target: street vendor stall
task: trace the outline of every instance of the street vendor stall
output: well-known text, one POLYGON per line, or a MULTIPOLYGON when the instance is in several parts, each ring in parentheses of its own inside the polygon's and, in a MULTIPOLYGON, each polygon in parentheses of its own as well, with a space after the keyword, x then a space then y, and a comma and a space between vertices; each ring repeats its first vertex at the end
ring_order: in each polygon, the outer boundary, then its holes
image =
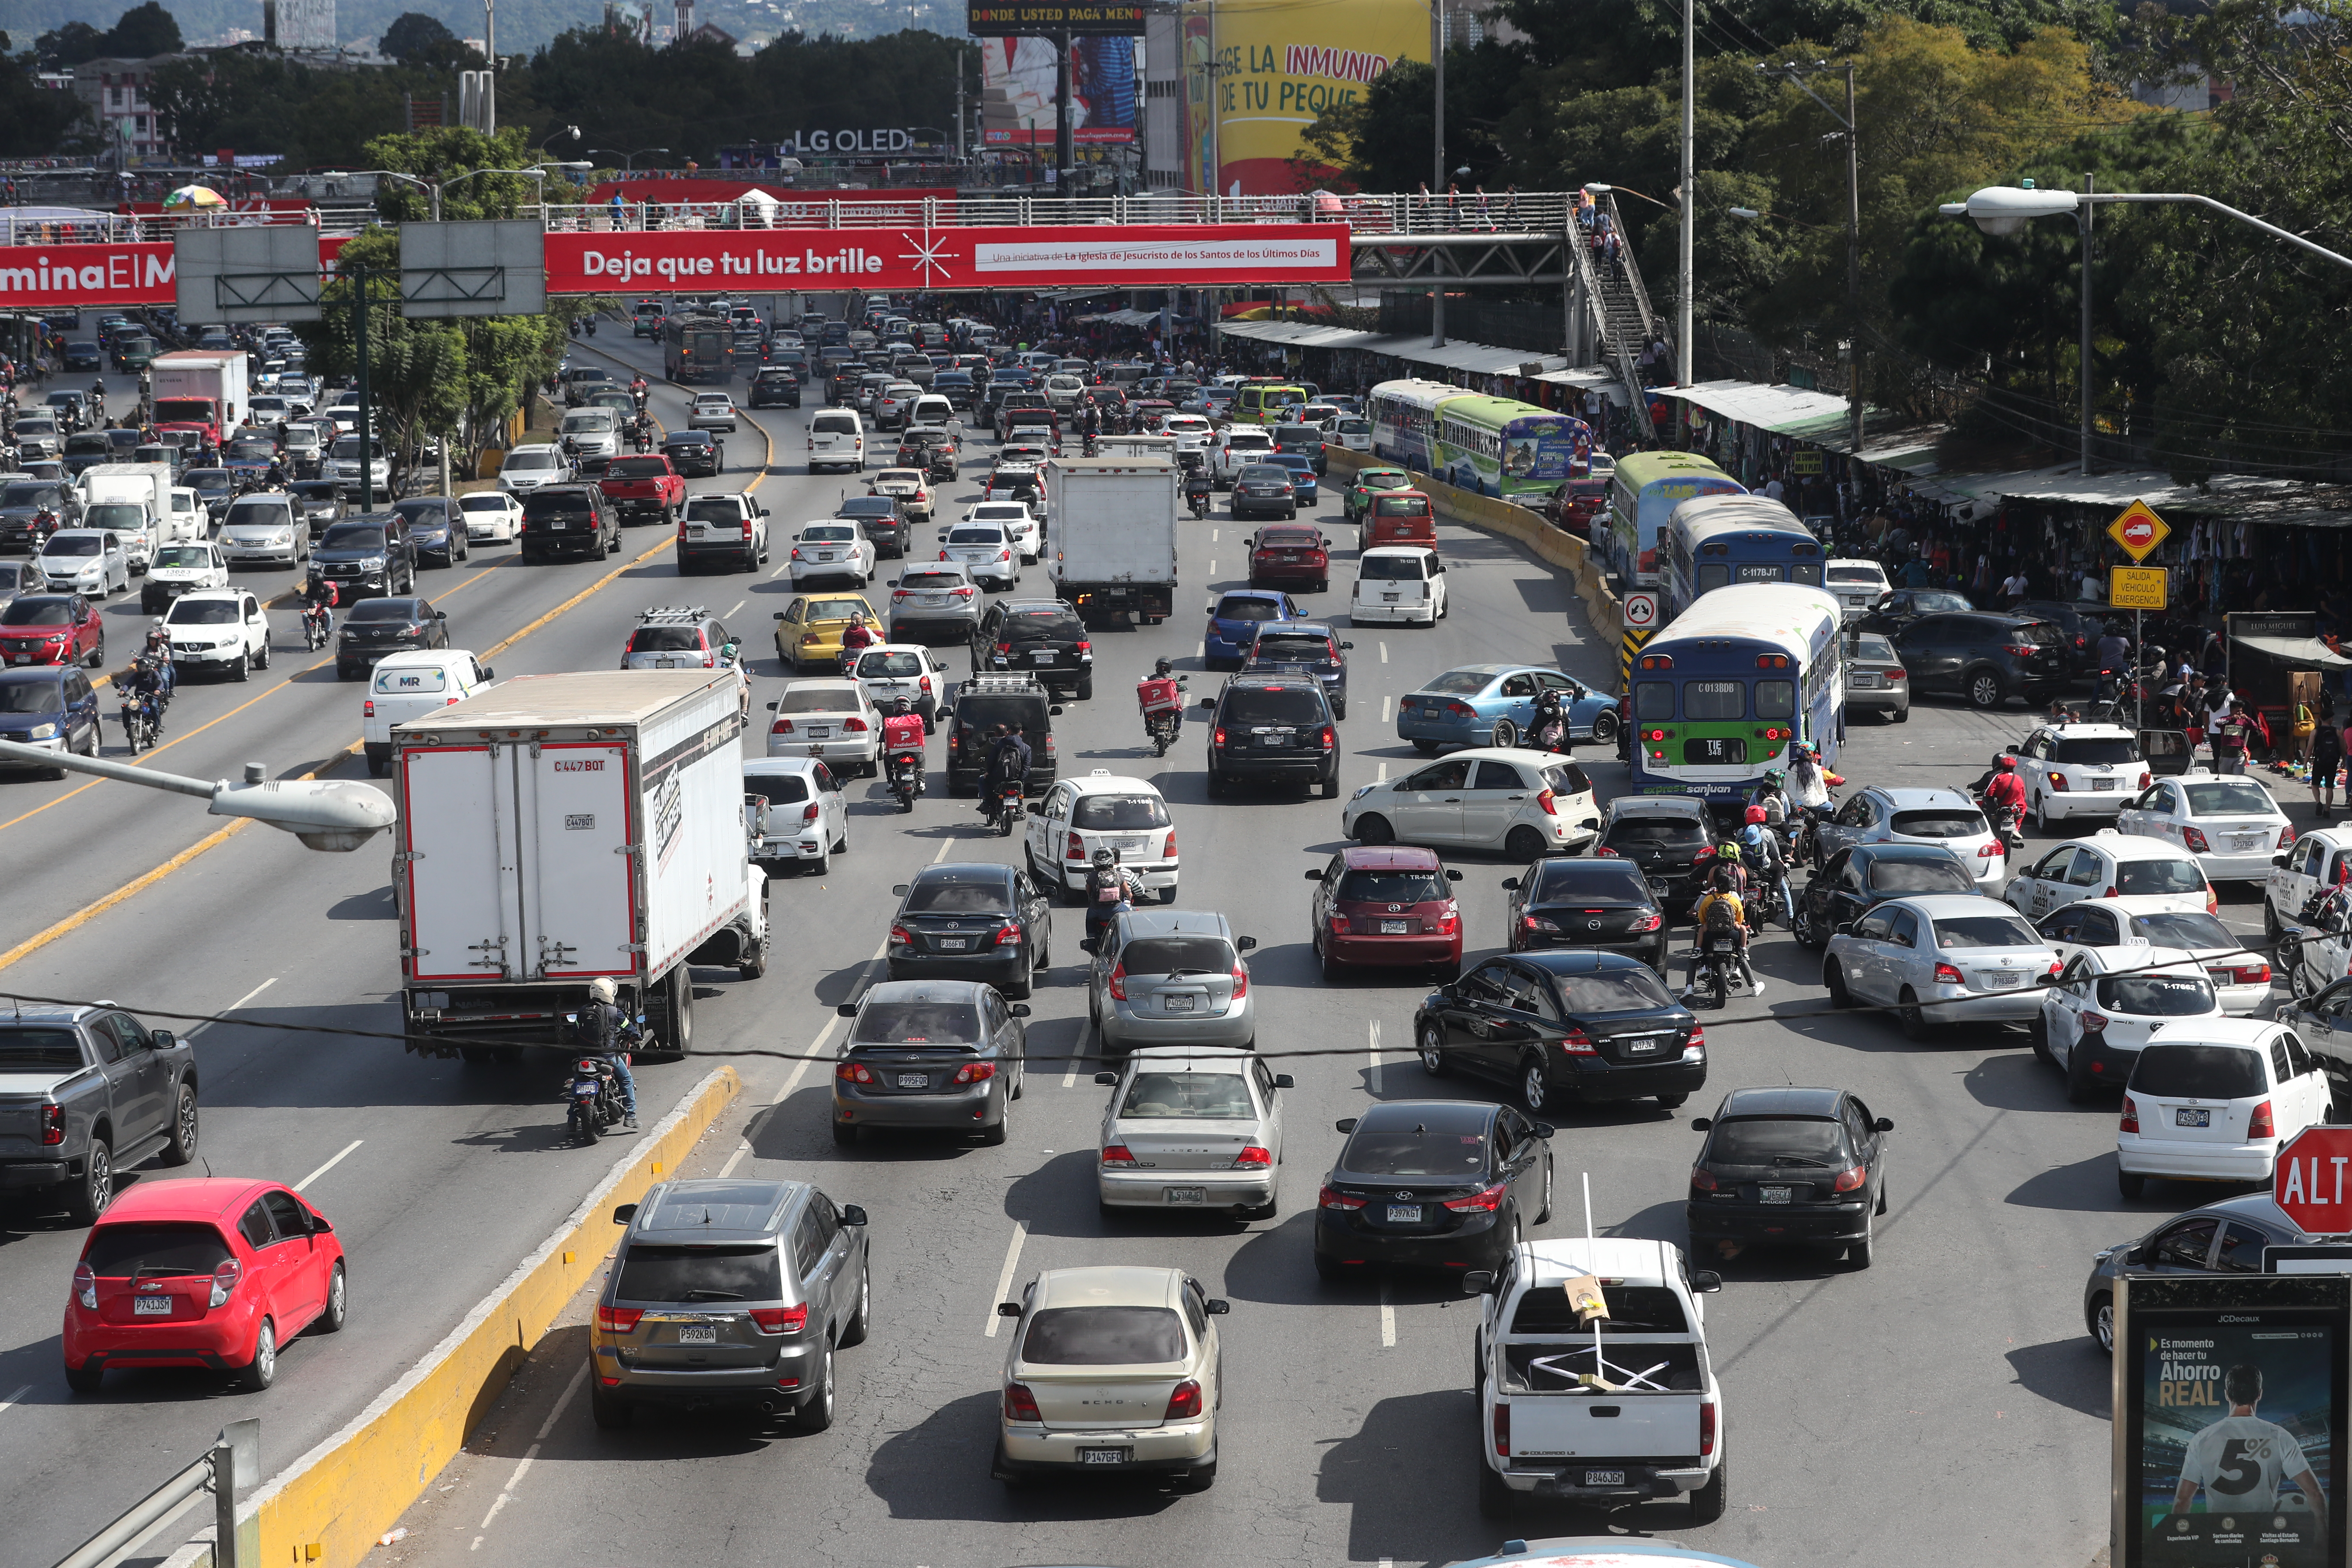
POLYGON ((2318 712, 2325 673, 2352 668, 2352 661, 2317 636, 2316 616, 2311 612, 2241 612, 2224 616, 2224 638, 2228 659, 2225 683, 2270 731, 2272 755, 2282 756, 2299 749, 2294 735, 2294 716, 2298 707, 2318 712))

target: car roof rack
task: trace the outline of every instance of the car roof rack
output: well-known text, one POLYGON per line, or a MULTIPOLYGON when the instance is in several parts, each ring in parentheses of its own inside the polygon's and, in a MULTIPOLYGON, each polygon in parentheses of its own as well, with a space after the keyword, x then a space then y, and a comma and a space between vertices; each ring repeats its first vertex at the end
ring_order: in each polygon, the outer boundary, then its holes
POLYGON ((692 623, 707 617, 707 609, 702 606, 650 606, 640 612, 639 619, 642 624, 671 623, 692 623))
POLYGON ((968 694, 980 695, 1000 695, 1021 694, 1043 689, 1033 674, 982 674, 970 677, 959 684, 958 689, 968 694))

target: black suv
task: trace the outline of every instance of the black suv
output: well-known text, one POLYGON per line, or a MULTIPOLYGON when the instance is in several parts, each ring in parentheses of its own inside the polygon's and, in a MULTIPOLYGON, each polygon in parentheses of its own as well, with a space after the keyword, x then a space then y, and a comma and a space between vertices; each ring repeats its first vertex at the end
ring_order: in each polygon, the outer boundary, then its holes
POLYGON ((1613 799, 1607 804, 1600 843, 1594 847, 1601 854, 1620 858, 1638 867, 1660 900, 1669 924, 1687 915, 1687 907, 1700 893, 1696 866, 1714 846, 1712 822, 1705 802, 1682 795, 1626 795, 1613 799))
POLYGON ((904 512, 899 498, 877 493, 857 497, 844 496, 833 514, 837 518, 855 519, 862 524, 867 539, 873 543, 877 558, 905 558, 911 542, 912 523, 904 512))
POLYGON ((799 378, 791 366, 771 365, 759 371, 751 383, 748 401, 751 407, 779 406, 799 409, 803 402, 799 378))
POLYGON ((1092 697, 1094 668, 1090 634, 1074 608, 1059 599, 1007 599, 993 603, 974 629, 970 645, 972 669, 1029 675, 1060 694, 1083 700, 1092 697))
POLYGON ((565 554, 600 559, 621 549, 621 531, 618 515, 599 486, 546 486, 522 496, 523 519, 519 542, 521 558, 527 565, 565 554))
POLYGON ((925 868, 912 882, 893 888, 902 900, 890 922, 891 938, 887 945, 887 973, 891 980, 968 979, 988 982, 1008 998, 1018 1000, 1031 996, 1034 974, 1049 967, 1052 902, 1024 868, 992 863, 950 863, 925 868))
POLYGON ((667 432, 659 449, 682 477, 709 477, 718 475, 724 468, 723 447, 711 432, 694 429, 682 429, 667 432))
POLYGON ((1040 795, 1056 779, 1056 756, 1050 720, 1060 715, 1061 708, 1050 703, 1048 690, 1030 674, 981 675, 958 684, 952 690, 950 706, 941 712, 938 727, 947 731, 947 769, 950 794, 976 793, 985 776, 990 733, 999 722, 1018 727, 1032 750, 1024 794, 1040 795))
POLYGON ((2062 600, 2027 600, 2008 608, 2010 614, 2053 623, 2063 635, 2070 673, 2077 677, 2095 678, 2099 674, 2097 643, 2105 631, 2105 622, 2085 615, 2078 605, 2062 600))
POLYGON ((1214 798, 1240 780, 1275 780, 1319 785, 1324 799, 1336 799, 1339 793, 1336 720, 1322 682, 1311 675, 1247 674, 1231 679, 1219 695, 1202 697, 1200 705, 1215 710, 1207 729, 1207 792, 1214 798))
POLYGON ((354 597, 413 594, 417 563, 406 520, 395 511, 352 515, 330 525, 311 548, 311 570, 336 586, 340 602, 347 603, 354 597))
POLYGON ((1944 894, 1969 895, 1979 892, 1971 872, 1948 848, 1934 844, 1874 843, 1854 846, 1832 855, 1809 879, 1798 898, 1791 931, 1801 943, 1820 949, 1842 927, 1858 919, 1876 903, 1888 899, 1944 894))
POLYGON ((0 547, 33 549, 33 521, 44 506, 56 516, 58 529, 78 528, 82 510, 79 489, 56 480, 24 479, 0 488, 0 547))
POLYGON ((1979 710, 1999 709, 2013 695, 2037 705, 2066 686, 2068 676, 2065 634, 2052 622, 2008 613, 1972 612, 1927 615, 1903 626, 1892 639, 1906 668, 1914 695, 1933 691, 1958 692, 1979 710))

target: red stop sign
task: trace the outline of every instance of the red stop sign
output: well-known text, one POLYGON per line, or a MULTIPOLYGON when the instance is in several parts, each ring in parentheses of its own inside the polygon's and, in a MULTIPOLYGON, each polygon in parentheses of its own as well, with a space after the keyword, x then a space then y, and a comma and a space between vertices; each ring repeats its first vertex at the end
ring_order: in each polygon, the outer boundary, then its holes
POLYGON ((2273 1175, 2273 1199, 2304 1232, 2320 1235, 2352 1234, 2352 1127, 2322 1127, 2307 1128, 2279 1152, 2273 1175))

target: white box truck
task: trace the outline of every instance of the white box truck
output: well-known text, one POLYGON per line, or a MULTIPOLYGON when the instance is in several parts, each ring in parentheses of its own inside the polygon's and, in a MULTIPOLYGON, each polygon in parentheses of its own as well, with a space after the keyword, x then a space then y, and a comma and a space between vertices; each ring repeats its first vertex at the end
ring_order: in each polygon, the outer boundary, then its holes
POLYGON ((1173 436, 1140 434, 1106 434, 1097 437, 1096 454, 1097 458, 1153 459, 1174 463, 1178 442, 1173 436))
POLYGON ((202 537, 190 520, 173 511, 172 472, 169 463, 97 464, 78 477, 86 515, 94 507, 135 505, 142 509, 143 525, 132 527, 126 516, 116 516, 89 525, 111 528, 122 537, 134 571, 143 573, 151 567, 157 547, 202 537))
POLYGON ((1177 578, 1177 521, 1181 498, 1180 472, 1171 462, 1146 458, 1053 458, 1044 468, 1048 504, 1045 559, 1059 596, 1082 612, 1125 610, 1145 625, 1156 624, 1171 614, 1177 578))
POLYGON ((748 981, 766 971, 765 876, 750 862, 740 742, 743 724, 738 677, 730 670, 570 672, 520 677, 394 725, 390 735, 400 819, 394 867, 408 1049, 425 1056, 512 1057, 527 1047, 570 1047, 566 1014, 577 1012, 597 977, 614 980, 623 1012, 646 1016, 648 1057, 676 1059, 693 1050, 691 963, 734 967, 748 981))
POLYGON ((159 432, 175 429, 201 430, 216 446, 236 427, 249 407, 248 363, 245 352, 187 350, 161 354, 151 363, 149 395, 152 422, 159 432))

